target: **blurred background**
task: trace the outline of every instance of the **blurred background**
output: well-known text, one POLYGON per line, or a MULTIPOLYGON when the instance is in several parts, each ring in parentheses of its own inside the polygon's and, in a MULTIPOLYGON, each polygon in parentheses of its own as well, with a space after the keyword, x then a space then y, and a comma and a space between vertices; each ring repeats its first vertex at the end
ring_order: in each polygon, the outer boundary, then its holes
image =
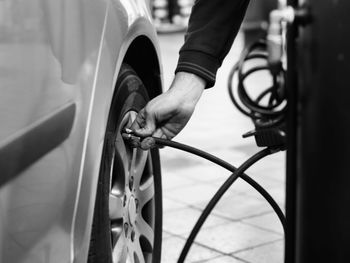
MULTIPOLYGON (((248 185, 239 179, 230 190, 226 193, 206 222, 188 256, 188 262, 248 262, 255 263, 270 262, 283 262, 284 233, 277 217, 267 203, 248 185)), ((251 1, 245 20, 233 46, 218 73, 215 87, 205 91, 192 118, 184 130, 177 136, 175 140, 204 150, 238 166, 259 150, 253 138, 242 139, 242 134, 254 129, 252 122, 235 108, 228 95, 227 84, 229 71, 238 59, 245 46, 264 35, 268 13, 276 4, 276 1, 251 1)), ((175 262, 192 228, 204 207, 230 173, 225 170, 197 157, 165 147, 161 152, 163 179, 164 214, 163 225, 163 262, 175 262)), ((159 36, 164 74, 164 85, 166 90, 171 83, 178 58, 178 52, 184 40, 184 35, 193 0, 178 0, 173 11, 169 11, 169 2, 165 0, 154 0, 153 13, 159 36)), ((285 152, 266 157, 246 172, 262 185, 275 199, 284 211, 285 199, 285 152)), ((269 73, 258 73, 248 80, 251 90, 265 88, 271 83, 269 73)))

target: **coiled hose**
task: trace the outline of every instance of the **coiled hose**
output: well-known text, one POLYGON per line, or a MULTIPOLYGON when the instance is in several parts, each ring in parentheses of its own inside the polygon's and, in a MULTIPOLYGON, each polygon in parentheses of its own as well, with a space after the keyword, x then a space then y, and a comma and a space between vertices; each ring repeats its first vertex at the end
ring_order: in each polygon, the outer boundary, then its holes
POLYGON ((243 51, 239 60, 232 68, 229 74, 228 83, 228 90, 230 98, 233 103, 240 112, 252 119, 256 127, 261 128, 270 128, 279 125, 285 121, 286 101, 286 94, 284 82, 285 78, 285 72, 282 66, 282 63, 272 66, 268 64, 267 46, 265 40, 259 40, 243 51), (244 82, 250 75, 262 71, 268 71, 271 73, 272 81, 272 86, 263 91, 254 99, 248 93, 247 88, 244 82), (254 60, 264 60, 267 62, 263 65, 259 64, 246 69, 246 62, 254 60), (237 77, 236 93, 233 84, 235 74, 237 77), (264 98, 268 98, 267 103, 263 104, 264 98))

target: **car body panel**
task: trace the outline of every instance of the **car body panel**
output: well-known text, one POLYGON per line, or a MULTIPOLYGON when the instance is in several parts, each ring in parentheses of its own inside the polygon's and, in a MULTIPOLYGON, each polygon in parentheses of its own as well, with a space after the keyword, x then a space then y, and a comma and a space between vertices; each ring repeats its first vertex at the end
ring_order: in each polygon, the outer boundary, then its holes
POLYGON ((1 82, 0 95, 0 179, 0 241, 0 262, 33 262, 37 263, 58 262, 86 262, 89 243, 97 180, 102 149, 109 109, 114 92, 114 86, 120 66, 129 46, 135 38, 141 35, 147 36, 157 49, 156 35, 150 21, 147 2, 139 0, 9 0, 0 2, 0 78, 1 82), (13 153, 11 166, 5 160, 9 155, 11 148, 13 153), (57 127, 57 129, 45 129, 44 127, 57 127), (19 163, 23 166, 18 170, 19 163), (3 167, 16 167, 12 169, 3 167))

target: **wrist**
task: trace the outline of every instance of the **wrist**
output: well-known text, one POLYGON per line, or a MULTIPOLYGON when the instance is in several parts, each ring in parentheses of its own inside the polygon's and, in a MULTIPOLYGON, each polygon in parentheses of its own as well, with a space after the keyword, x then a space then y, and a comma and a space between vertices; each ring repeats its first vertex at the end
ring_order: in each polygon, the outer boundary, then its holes
POLYGON ((178 72, 176 74, 169 90, 169 92, 175 94, 176 97, 181 97, 181 99, 185 102, 193 103, 196 104, 200 98, 204 90, 206 85, 206 81, 202 78, 194 74, 186 72, 178 72))

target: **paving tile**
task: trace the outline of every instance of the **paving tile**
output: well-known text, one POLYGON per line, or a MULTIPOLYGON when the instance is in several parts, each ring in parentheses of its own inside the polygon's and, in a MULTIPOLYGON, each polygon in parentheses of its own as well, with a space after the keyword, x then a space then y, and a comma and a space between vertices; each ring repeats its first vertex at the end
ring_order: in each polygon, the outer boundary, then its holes
MULTIPOLYGON (((227 192, 228 194, 233 192, 234 193, 241 193, 243 194, 254 190, 250 185, 240 178, 238 178, 232 185, 228 191, 227 192)), ((215 184, 219 187, 222 184, 219 182, 212 182, 215 184)))
POLYGON ((163 230, 162 237, 163 242, 166 238, 167 239, 173 237, 173 235, 163 230))
MULTIPOLYGON (((180 253, 185 243, 185 239, 184 239, 177 237, 172 237, 163 241, 162 248, 162 258, 161 262, 164 263, 176 263, 180 253)), ((193 244, 186 259, 186 262, 197 262, 199 261, 217 257, 221 255, 220 254, 210 249, 200 246, 196 244, 193 244)))
MULTIPOLYGON (((249 176, 265 188, 271 188, 277 186, 284 186, 284 183, 280 181, 275 180, 260 171, 254 171, 251 169, 247 169, 249 170, 245 173, 249 176)), ((249 186, 249 189, 252 190, 254 189, 249 186)), ((245 184, 247 184, 246 182, 245 184)))
POLYGON ((181 187, 191 185, 193 184, 193 180, 187 178, 183 176, 180 176, 176 173, 168 171, 163 171, 162 174, 162 186, 163 190, 166 194, 167 190, 170 190, 175 189, 181 187))
MULTIPOLYGON (((267 189, 272 189, 270 188, 278 187, 282 189, 284 189, 284 183, 273 179, 263 173, 259 171, 254 171, 256 172, 251 172, 251 174, 247 174, 253 179, 263 187, 267 189)), ((254 191, 252 187, 251 190, 253 190, 254 191)))
POLYGON ((198 183, 194 182, 192 186, 188 186, 181 188, 176 189, 168 192, 166 195, 175 201, 179 201, 190 205, 194 205, 205 202, 209 201, 209 199, 213 196, 217 189, 217 187, 214 187, 205 183, 198 183))
MULTIPOLYGON (((277 187, 283 190, 284 192, 284 184, 278 181, 272 179, 268 177, 264 177, 260 174, 254 173, 247 173, 247 175, 251 177, 253 179, 263 187, 268 190, 269 189, 277 187)), ((242 192, 240 193, 255 195, 253 194, 257 193, 255 189, 246 182, 243 179, 239 178, 234 183, 228 191, 228 192, 233 191, 242 192)), ((217 181, 213 181, 214 184, 218 185, 218 186, 222 184, 222 182, 217 181)))
POLYGON ((257 175, 257 177, 255 179, 259 180, 261 178, 265 179, 264 178, 276 181, 277 182, 281 182, 279 183, 285 184, 285 179, 286 181, 285 174, 285 164, 282 165, 278 164, 276 165, 272 165, 268 163, 263 163, 261 167, 256 167, 254 170, 252 167, 251 172, 252 173, 257 175))
POLYGON ((251 225, 256 226, 260 228, 278 233, 282 235, 284 234, 283 228, 276 214, 272 212, 272 213, 267 214, 250 218, 246 219, 245 219, 241 222, 251 225))
POLYGON ((286 153, 284 152, 279 152, 265 158, 259 162, 252 166, 250 170, 254 173, 260 174, 260 176, 268 177, 268 178, 284 183, 285 181, 285 171, 286 157, 286 153))
MULTIPOLYGON (((235 159, 231 159, 231 163, 237 167, 238 167, 248 160, 251 157, 259 151, 262 150, 256 146, 255 141, 252 141, 248 143, 237 144, 226 148, 226 151, 234 153, 233 157, 235 159), (241 158, 238 157, 242 156, 241 157, 241 158)), ((253 167, 257 164, 254 164, 250 167, 253 167)), ((249 171, 253 168, 249 168, 248 171, 249 171)))
POLYGON ((247 250, 237 253, 233 254, 237 257, 252 263, 280 263, 284 262, 284 241, 280 241, 262 246, 247 250))
MULTIPOLYGON (((165 213, 163 217, 163 229, 168 232, 179 235, 183 237, 187 238, 194 225, 197 221, 201 213, 200 211, 192 208, 183 209, 165 213)), ((230 222, 226 220, 213 215, 210 215, 202 227, 203 230, 208 227, 215 226, 223 224, 230 222)))
MULTIPOLYGON (((275 201, 283 207, 285 202, 285 190, 284 186, 277 186, 275 187, 270 188, 268 187, 264 187, 267 192, 272 196, 275 201)), ((248 196, 254 197, 260 200, 265 200, 258 192, 254 191, 246 191, 248 192, 243 193, 248 196)))
MULTIPOLYGON (((176 201, 170 199, 166 197, 163 197, 163 213, 170 211, 181 209, 187 207, 187 205, 183 203, 176 201)), ((165 195, 167 194, 162 194, 165 195)))
POLYGON ((222 198, 212 212, 216 215, 223 216, 226 218, 233 220, 239 220, 253 216, 260 215, 268 212, 272 209, 264 202, 253 197, 248 196, 239 194, 230 194, 222 198))
POLYGON ((276 187, 269 189, 269 192, 273 198, 274 198, 276 202, 283 205, 284 206, 286 196, 285 193, 285 188, 283 187, 276 187))
POLYGON ((218 257, 202 261, 198 261, 195 263, 242 263, 245 261, 242 261, 233 257, 229 256, 222 256, 218 257))
POLYGON ((233 253, 240 250, 245 249, 256 246, 273 241, 279 240, 282 237, 278 234, 277 234, 259 229, 255 227, 251 226, 238 222, 235 222, 227 224, 205 229, 200 232, 197 237, 196 242, 215 249, 218 251, 228 254, 229 253, 233 253))
POLYGON ((188 169, 187 175, 193 180, 200 182, 218 182, 222 183, 227 179, 230 174, 231 173, 218 166, 214 165, 207 164, 209 165, 203 165, 194 167, 190 169, 188 169))
POLYGON ((204 162, 199 158, 195 156, 173 149, 161 149, 161 153, 162 157, 161 156, 162 171, 166 170, 172 172, 177 172, 185 170, 192 167, 200 165, 204 162))

